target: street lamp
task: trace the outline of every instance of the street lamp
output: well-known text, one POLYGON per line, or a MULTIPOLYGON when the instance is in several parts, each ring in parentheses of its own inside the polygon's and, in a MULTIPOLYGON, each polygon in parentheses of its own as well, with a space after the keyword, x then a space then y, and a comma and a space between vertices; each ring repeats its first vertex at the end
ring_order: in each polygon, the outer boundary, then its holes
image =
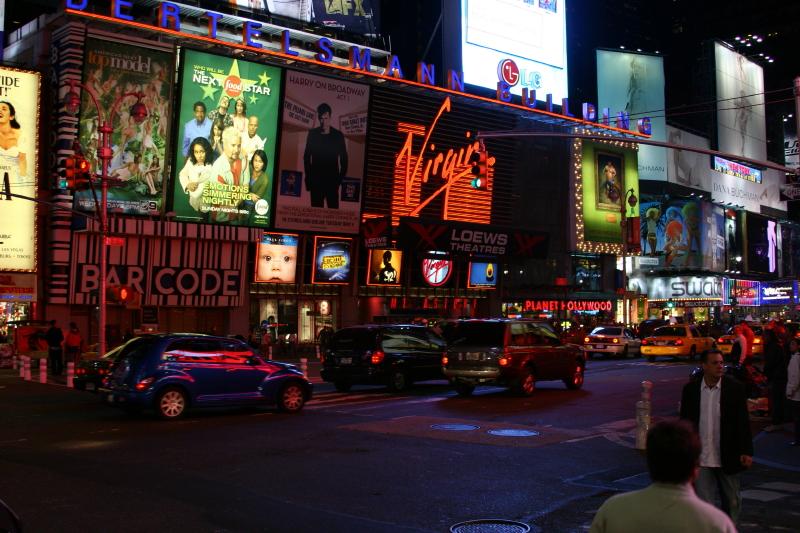
POLYGON ((92 89, 80 82, 69 80, 62 85, 69 85, 70 89, 64 97, 63 104, 67 113, 74 116, 79 112, 81 104, 81 98, 76 89, 78 87, 89 95, 97 111, 99 126, 100 141, 97 151, 97 155, 102 164, 101 183, 101 198, 100 205, 96 206, 101 227, 100 262, 100 282, 98 298, 99 313, 98 352, 102 356, 106 351, 106 307, 107 261, 106 240, 108 228, 107 202, 109 177, 108 172, 113 153, 111 145, 111 137, 113 130, 111 119, 116 116, 117 108, 126 98, 135 97, 137 101, 131 106, 129 114, 136 124, 141 124, 148 116, 147 108, 141 100, 145 95, 141 92, 130 92, 122 94, 113 102, 110 112, 105 116, 92 89))
POLYGON ((629 310, 627 294, 627 264, 628 238, 626 208, 626 203, 630 206, 632 215, 635 215, 634 208, 638 202, 634 189, 630 188, 625 194, 620 208, 622 235, 622 260, 623 309, 624 326, 629 326, 629 310))

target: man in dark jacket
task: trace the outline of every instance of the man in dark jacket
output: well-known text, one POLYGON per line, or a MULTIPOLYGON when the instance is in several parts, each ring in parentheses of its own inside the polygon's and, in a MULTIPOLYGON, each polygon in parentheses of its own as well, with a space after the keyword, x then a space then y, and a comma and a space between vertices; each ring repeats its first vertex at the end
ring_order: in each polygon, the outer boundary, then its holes
POLYGON ((788 346, 784 348, 781 344, 775 330, 765 328, 764 333, 764 373, 767 378, 770 390, 770 409, 772 421, 772 428, 764 428, 768 431, 776 429, 785 422, 785 395, 788 376, 788 346))
POLYGON ((304 153, 305 185, 310 194, 310 202, 312 207, 323 207, 338 209, 339 205, 339 188, 348 170, 348 157, 345 136, 341 131, 331 126, 332 116, 332 108, 327 103, 323 103, 318 106, 317 110, 320 126, 309 131, 304 153))
POLYGON ((695 482, 695 490, 700 498, 712 504, 718 492, 721 503, 721 508, 736 523, 741 507, 740 482, 737 474, 752 465, 753 446, 744 386, 733 378, 724 375, 723 357, 721 352, 714 350, 705 353, 703 360, 703 378, 698 381, 692 381, 683 387, 680 418, 691 421, 697 429, 701 439, 702 449, 699 474, 695 482))
POLYGON ((64 336, 62 330, 56 326, 56 320, 50 320, 50 327, 45 334, 45 338, 48 345, 48 356, 50 368, 53 375, 61 375, 63 367, 63 359, 62 344, 64 340, 64 336))

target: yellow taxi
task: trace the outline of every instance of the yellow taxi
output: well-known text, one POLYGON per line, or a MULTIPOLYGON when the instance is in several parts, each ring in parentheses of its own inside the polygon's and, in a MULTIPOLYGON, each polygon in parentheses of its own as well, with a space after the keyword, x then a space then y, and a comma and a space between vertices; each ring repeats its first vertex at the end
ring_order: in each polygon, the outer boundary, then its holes
POLYGON ((642 340, 641 351, 643 357, 647 357, 650 362, 654 361, 657 356, 684 357, 691 359, 716 346, 713 338, 702 336, 695 326, 679 324, 657 327, 651 335, 642 340))
MULTIPOLYGON (((721 336, 716 342, 719 350, 724 354, 727 355, 732 351, 734 337, 733 328, 730 328, 726 335, 721 336)), ((759 355, 763 354, 763 326, 757 325, 751 325, 751 328, 755 336, 753 342, 753 355, 759 355)))

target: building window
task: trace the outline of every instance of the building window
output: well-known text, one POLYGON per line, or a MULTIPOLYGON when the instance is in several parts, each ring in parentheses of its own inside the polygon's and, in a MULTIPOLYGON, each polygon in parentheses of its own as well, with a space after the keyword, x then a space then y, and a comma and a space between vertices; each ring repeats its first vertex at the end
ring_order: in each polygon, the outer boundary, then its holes
POLYGON ((600 258, 596 256, 588 256, 580 255, 572 257, 573 284, 576 291, 601 291, 602 285, 602 268, 600 258))

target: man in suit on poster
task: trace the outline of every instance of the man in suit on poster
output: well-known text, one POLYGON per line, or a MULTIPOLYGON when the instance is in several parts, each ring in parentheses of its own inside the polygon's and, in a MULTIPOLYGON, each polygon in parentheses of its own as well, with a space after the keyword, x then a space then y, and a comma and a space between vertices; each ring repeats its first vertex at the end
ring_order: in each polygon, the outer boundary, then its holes
POLYGON ((317 111, 320 126, 309 130, 304 154, 305 186, 310 194, 312 207, 327 207, 333 209, 339 209, 339 189, 348 168, 348 157, 345 138, 341 131, 331 126, 332 110, 328 103, 323 103, 318 106, 317 111))

